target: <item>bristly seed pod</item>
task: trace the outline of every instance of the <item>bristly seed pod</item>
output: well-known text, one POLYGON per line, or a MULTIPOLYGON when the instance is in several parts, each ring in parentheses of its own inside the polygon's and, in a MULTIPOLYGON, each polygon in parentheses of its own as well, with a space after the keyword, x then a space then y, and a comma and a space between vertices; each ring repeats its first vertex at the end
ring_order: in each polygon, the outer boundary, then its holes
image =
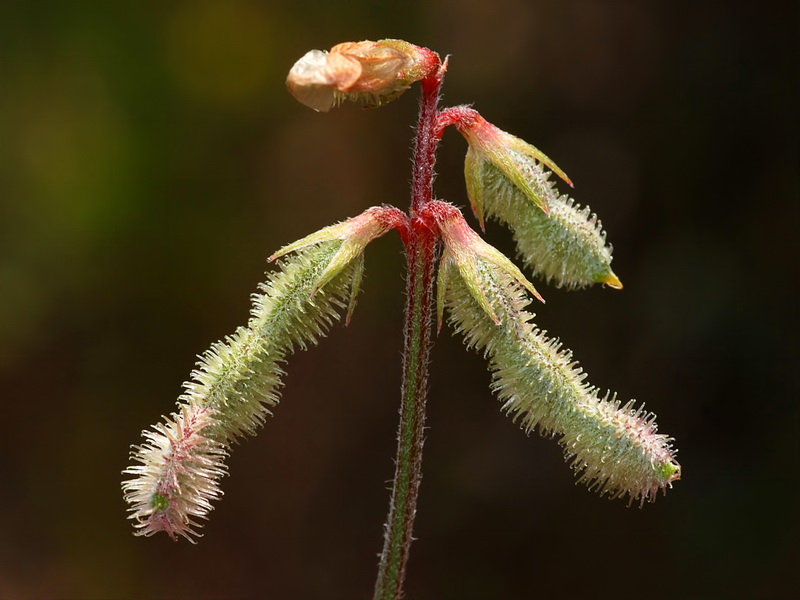
POLYGON ((226 452, 222 444, 204 435, 203 431, 213 423, 212 408, 196 404, 184 404, 172 418, 168 418, 165 423, 154 426, 154 431, 143 431, 146 441, 140 446, 134 447, 133 459, 141 464, 131 466, 123 472, 136 477, 123 483, 125 499, 130 505, 131 518, 136 520, 137 535, 149 536, 163 530, 174 540, 181 536, 194 543, 192 536, 200 536, 195 528, 201 526, 195 519, 205 519, 212 507, 210 502, 222 495, 218 481, 227 472, 223 462, 226 452))
POLYGON ((471 110, 472 118, 456 124, 469 143, 465 164, 466 185, 472 208, 482 227, 485 216, 508 225, 512 230, 521 259, 536 274, 560 286, 575 288, 600 283, 619 289, 623 286, 611 269, 612 251, 600 222, 588 207, 581 208, 568 196, 559 194, 550 178, 548 167, 571 185, 570 179, 548 157, 526 142, 498 129, 471 110))
POLYGON ((315 110, 325 112, 347 100, 356 102, 366 107, 380 106, 397 98, 413 83, 433 74, 440 64, 438 55, 430 50, 400 40, 387 39, 378 41, 347 42, 336 45, 328 52, 311 50, 294 64, 287 78, 287 86, 290 92, 297 100, 315 110))
POLYGON ((324 229, 282 249, 270 259, 296 251, 294 256, 279 263, 280 270, 272 274, 253 299, 250 322, 223 341, 215 344, 204 354, 179 400, 179 412, 144 434, 146 441, 131 453, 137 464, 123 471, 134 478, 123 482, 123 489, 139 534, 148 536, 165 530, 172 538, 198 536, 196 528, 212 507, 211 502, 221 495, 217 481, 226 472, 222 460, 233 442, 245 435, 253 435, 269 413, 268 407, 278 404, 282 372, 280 365, 296 346, 303 348, 323 335, 345 306, 351 315, 363 269, 363 249, 371 240, 404 223, 404 216, 399 210, 387 207, 375 207, 354 218, 324 229))
MULTIPOLYGON (((454 328, 464 335, 467 345, 483 351, 489 359, 494 381, 493 388, 497 393, 505 411, 520 421, 527 432, 536 428, 544 435, 559 435, 567 456, 588 486, 612 497, 629 496, 630 501, 653 501, 659 490, 664 490, 680 477, 680 466, 675 459, 670 438, 657 432, 654 416, 634 408, 632 401, 623 406, 614 398, 600 397, 597 388, 585 382, 586 375, 558 341, 547 337, 531 323, 533 315, 526 311, 528 286, 514 274, 501 269, 477 269, 478 281, 471 281, 471 272, 460 269, 452 270, 440 281, 439 300, 447 305, 454 328)), ((460 216, 449 215, 439 223, 446 247, 441 260, 458 264, 457 258, 466 251, 450 232, 467 227, 460 216)))

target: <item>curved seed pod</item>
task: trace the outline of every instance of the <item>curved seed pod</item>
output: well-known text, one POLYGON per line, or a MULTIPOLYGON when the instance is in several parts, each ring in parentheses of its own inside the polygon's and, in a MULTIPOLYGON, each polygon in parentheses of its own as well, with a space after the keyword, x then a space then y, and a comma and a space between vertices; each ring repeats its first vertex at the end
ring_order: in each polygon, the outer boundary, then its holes
POLYGON ((533 146, 497 128, 477 115, 468 121, 457 125, 469 143, 465 164, 467 191, 474 212, 482 226, 485 217, 493 218, 511 227, 522 261, 536 274, 560 286, 574 288, 603 283, 615 288, 621 288, 622 284, 611 269, 612 251, 600 222, 588 207, 582 208, 566 195, 559 195, 545 166, 550 168, 571 185, 566 175, 546 156, 533 146))
POLYGON ((441 295, 449 311, 451 324, 464 335, 466 344, 483 352, 489 359, 494 381, 493 387, 507 412, 529 432, 535 428, 545 435, 558 435, 567 457, 588 486, 612 497, 629 496, 630 501, 653 501, 659 490, 664 490, 680 477, 680 466, 675 459, 670 438, 657 432, 654 416, 634 407, 632 402, 623 405, 613 397, 599 396, 597 388, 585 382, 586 375, 573 359, 570 351, 562 349, 558 340, 548 338, 530 322, 534 316, 524 309, 528 303, 527 286, 509 272, 479 261, 473 275, 476 281, 468 281, 452 257, 468 250, 464 247, 453 248, 453 237, 443 233, 446 246, 442 259, 452 263, 441 295))
POLYGON ((343 223, 325 229, 279 251, 279 255, 297 251, 290 259, 284 259, 253 298, 253 306, 249 323, 204 353, 179 399, 179 411, 144 433, 145 442, 132 450, 132 459, 137 463, 123 472, 134 477, 122 483, 124 495, 139 535, 150 535, 163 530, 173 538, 197 536, 198 519, 205 519, 213 501, 221 494, 217 480, 226 472, 222 461, 232 443, 244 435, 253 435, 269 413, 268 407, 278 404, 282 373, 281 364, 295 348, 315 344, 348 305, 351 312, 363 268, 361 253, 368 242, 386 232, 402 214, 396 209, 377 207, 343 223))

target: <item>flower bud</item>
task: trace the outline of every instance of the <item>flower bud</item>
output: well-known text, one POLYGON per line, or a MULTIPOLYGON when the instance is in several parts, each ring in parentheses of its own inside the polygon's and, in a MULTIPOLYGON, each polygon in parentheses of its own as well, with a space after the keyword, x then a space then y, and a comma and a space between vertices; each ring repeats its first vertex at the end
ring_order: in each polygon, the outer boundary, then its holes
POLYGON ((287 86, 290 92, 297 100, 315 110, 325 112, 347 100, 354 101, 366 107, 377 107, 398 97, 413 83, 434 73, 439 65, 439 58, 436 53, 401 40, 386 39, 378 41, 347 42, 336 45, 328 52, 317 50, 310 51, 294 64, 287 78, 287 86))

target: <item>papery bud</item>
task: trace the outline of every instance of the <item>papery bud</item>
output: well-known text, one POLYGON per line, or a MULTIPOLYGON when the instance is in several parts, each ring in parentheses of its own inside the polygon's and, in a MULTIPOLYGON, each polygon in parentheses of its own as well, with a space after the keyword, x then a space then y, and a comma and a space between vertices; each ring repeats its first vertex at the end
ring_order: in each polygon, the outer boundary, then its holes
POLYGON ((294 64, 287 78, 287 86, 290 92, 297 100, 315 110, 325 112, 347 100, 353 101, 367 107, 380 106, 398 97, 413 83, 433 74, 437 69, 440 62, 437 53, 401 40, 387 39, 378 41, 346 42, 335 46, 328 52, 317 50, 310 51, 294 64))
POLYGON ((204 518, 220 493, 217 481, 226 472, 222 460, 233 442, 245 435, 253 435, 269 413, 268 407, 278 404, 283 360, 297 347, 304 348, 324 334, 346 304, 348 319, 354 307, 363 269, 363 250, 368 242, 392 228, 406 223, 400 210, 377 206, 354 218, 316 233, 284 248, 270 259, 295 251, 293 256, 279 262, 280 270, 271 274, 254 299, 250 321, 203 354, 180 398, 178 414, 144 433, 145 443, 134 448, 132 458, 140 464, 129 467, 123 472, 134 477, 121 485, 140 534, 145 536, 164 530, 172 537, 197 535, 198 518, 204 518))
POLYGON ((588 207, 580 208, 569 196, 558 194, 546 166, 571 185, 570 179, 548 157, 526 142, 498 129, 471 110, 472 118, 455 124, 469 143, 465 164, 466 185, 472 208, 481 225, 487 216, 506 224, 511 228, 522 259, 535 273, 568 288, 582 287, 596 283, 603 283, 620 289, 622 285, 611 269, 612 248, 607 245, 601 223, 588 207))

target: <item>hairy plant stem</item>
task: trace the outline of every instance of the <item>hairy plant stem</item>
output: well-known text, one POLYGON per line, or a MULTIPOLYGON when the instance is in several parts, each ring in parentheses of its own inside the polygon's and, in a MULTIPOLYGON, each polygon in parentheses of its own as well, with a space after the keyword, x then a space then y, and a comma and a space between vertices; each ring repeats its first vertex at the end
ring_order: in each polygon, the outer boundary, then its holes
POLYGON ((413 527, 420 482, 429 360, 432 334, 433 286, 437 241, 436 235, 421 212, 432 199, 432 188, 436 147, 442 132, 436 130, 436 122, 439 92, 444 71, 444 66, 439 73, 422 81, 422 95, 414 155, 410 220, 404 239, 407 262, 407 300, 405 316, 405 338, 399 431, 394 480, 389 511, 385 528, 385 538, 374 595, 374 600, 396 600, 401 598, 406 566, 412 541, 413 527))

